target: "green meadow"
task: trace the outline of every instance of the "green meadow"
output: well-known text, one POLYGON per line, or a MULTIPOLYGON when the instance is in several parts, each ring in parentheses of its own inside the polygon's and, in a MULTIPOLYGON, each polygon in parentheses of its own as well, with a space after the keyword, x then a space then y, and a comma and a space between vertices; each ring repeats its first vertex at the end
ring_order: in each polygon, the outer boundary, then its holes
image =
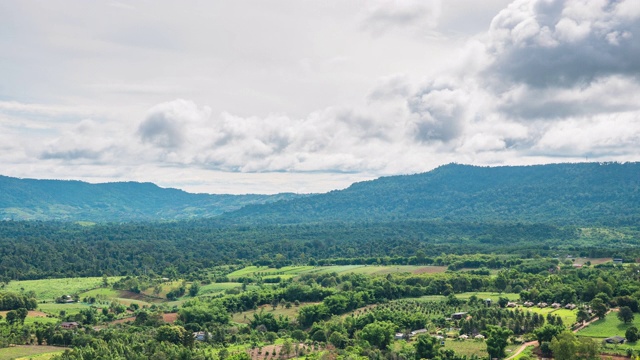
POLYGON ((57 354, 61 354, 64 350, 59 347, 30 345, 21 345, 13 347, 0 348, 0 360, 23 359, 46 360, 57 354))
MULTIPOLYGON (((103 281, 102 277, 87 277, 85 278, 73 278, 51 279, 34 280, 12 281, 5 286, 5 291, 21 293, 31 291, 35 292, 37 300, 52 301, 59 296, 78 294, 101 287, 103 281)), ((120 277, 109 277, 108 280, 110 284, 120 279, 120 277)))

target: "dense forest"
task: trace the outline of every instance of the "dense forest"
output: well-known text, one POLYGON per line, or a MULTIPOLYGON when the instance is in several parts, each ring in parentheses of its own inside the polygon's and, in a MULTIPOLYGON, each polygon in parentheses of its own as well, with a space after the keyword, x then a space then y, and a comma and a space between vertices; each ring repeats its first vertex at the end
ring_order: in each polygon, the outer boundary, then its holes
POLYGON ((634 223, 640 210, 640 163, 578 163, 529 166, 484 167, 450 164, 422 174, 386 177, 354 184, 348 188, 323 194, 305 196, 292 194, 266 195, 223 195, 191 194, 175 189, 163 189, 149 183, 115 183, 94 185, 77 181, 31 180, 0 177, 0 217, 10 219, 109 221, 125 222, 136 221, 170 220, 190 218, 210 218, 218 224, 293 224, 335 222, 386 222, 412 220, 434 220, 452 222, 507 222, 569 224, 580 225, 634 223))
POLYGON ((104 222, 109 221, 125 222, 134 221, 150 221, 184 219, 199 217, 210 217, 241 208, 248 204, 264 203, 299 197, 294 194, 262 195, 227 195, 193 194, 170 188, 162 188, 150 183, 125 182, 97 184, 73 181, 22 179, 0 176, 0 219, 23 220, 51 220, 104 222))
POLYGON ((638 227, 595 228, 562 227, 544 224, 530 224, 449 223, 426 221, 408 221, 384 223, 336 223, 276 226, 217 226, 208 220, 184 221, 185 222, 108 224, 88 226, 58 222, 26 222, 0 221, 0 278, 13 279, 31 279, 49 277, 119 275, 134 274, 150 269, 160 272, 170 266, 178 268, 180 273, 188 273, 216 265, 242 262, 285 265, 295 263, 336 261, 340 259, 379 258, 383 261, 396 257, 412 257, 419 251, 430 257, 448 254, 502 253, 530 257, 536 255, 581 254, 585 256, 613 256, 631 259, 638 254, 637 246, 640 239, 638 227))
POLYGON ((344 190, 276 203, 248 206, 220 217, 226 221, 240 223, 298 223, 340 221, 392 221, 412 219, 427 219, 458 222, 478 221, 571 224, 609 224, 624 221, 635 221, 640 210, 640 163, 580 163, 526 166, 482 167, 452 164, 443 166, 424 174, 384 177, 372 181, 357 183, 344 190))

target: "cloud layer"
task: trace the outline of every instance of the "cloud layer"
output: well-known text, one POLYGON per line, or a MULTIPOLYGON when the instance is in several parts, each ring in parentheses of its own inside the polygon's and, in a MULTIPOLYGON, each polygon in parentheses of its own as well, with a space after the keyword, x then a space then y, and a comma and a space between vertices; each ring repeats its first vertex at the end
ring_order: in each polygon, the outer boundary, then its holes
MULTIPOLYGON (((639 161, 640 157, 640 23, 640 4, 634 0, 515 0, 496 15, 482 34, 448 39, 460 45, 447 53, 449 59, 435 71, 426 71, 417 76, 413 71, 384 73, 369 83, 353 79, 360 96, 331 97, 334 103, 307 111, 258 111, 226 110, 217 101, 179 95, 144 107, 132 105, 114 110, 100 103, 71 106, 41 105, 24 101, 0 101, 0 160, 11 175, 28 174, 31 168, 35 178, 48 171, 56 178, 73 166, 75 177, 148 180, 193 189, 215 191, 200 184, 218 181, 211 178, 244 179, 224 188, 230 192, 323 191, 357 180, 383 175, 420 172, 451 161, 487 165, 593 160, 639 161), (292 188, 278 174, 290 174, 290 179, 302 179, 292 188), (253 186, 246 174, 255 174, 253 186), (269 186, 256 185, 261 181, 272 182, 269 186), (339 181, 327 181, 328 174, 339 181)), ((358 39, 385 43, 387 37, 410 35, 417 42, 429 42, 430 47, 448 35, 439 32, 443 1, 377 1, 352 9, 358 39)), ((342 68, 354 59, 335 55, 323 63, 311 58, 301 59, 290 73, 280 70, 282 82, 303 92, 306 87, 296 82, 317 71, 342 78, 350 76, 342 68)), ((179 94, 184 84, 135 85, 106 83, 91 89, 146 89, 141 96, 179 94)), ((142 38, 128 38, 127 46, 184 47, 177 37, 160 43, 148 41, 146 32, 137 34, 142 38)), ((266 90, 254 94, 246 88, 236 97, 247 100, 274 95, 266 90)), ((332 83, 337 92, 344 79, 332 83)))

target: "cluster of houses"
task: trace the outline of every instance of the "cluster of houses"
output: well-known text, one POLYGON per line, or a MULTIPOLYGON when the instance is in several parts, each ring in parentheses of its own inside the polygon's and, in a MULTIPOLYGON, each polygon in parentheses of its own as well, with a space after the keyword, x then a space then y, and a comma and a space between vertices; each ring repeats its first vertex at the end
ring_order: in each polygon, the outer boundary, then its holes
MULTIPOLYGON (((418 335, 427 333, 427 329, 418 329, 408 334, 408 338, 412 338, 418 335)), ((395 335, 395 339, 397 340, 406 339, 407 335, 403 333, 396 333, 395 335)), ((457 337, 461 340, 466 340, 470 338, 467 334, 463 334, 457 337)), ((483 340, 485 339, 484 335, 478 334, 473 337, 476 340, 483 340)), ((434 335, 433 337, 441 341, 442 341, 446 338, 445 337, 441 335, 434 335)))
MULTIPOLYGON (((569 303, 563 306, 562 304, 555 302, 549 305, 548 303, 544 302, 540 302, 536 304, 530 301, 528 301, 523 303, 523 306, 527 307, 531 307, 536 306, 540 308, 542 308, 551 307, 555 309, 559 309, 563 307, 566 309, 572 310, 576 308, 578 306, 572 303, 569 303)), ((506 306, 509 307, 516 307, 515 303, 510 303, 506 306), (514 304, 514 306, 509 306, 510 304, 514 304)))

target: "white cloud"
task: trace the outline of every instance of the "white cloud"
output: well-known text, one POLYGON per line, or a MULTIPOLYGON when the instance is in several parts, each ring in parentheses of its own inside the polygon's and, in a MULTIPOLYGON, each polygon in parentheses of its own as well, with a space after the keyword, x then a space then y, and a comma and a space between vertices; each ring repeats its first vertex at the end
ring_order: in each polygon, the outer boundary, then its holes
POLYGON ((438 31, 465 27, 442 23, 464 12, 465 1, 382 1, 371 2, 336 2, 331 6, 318 2, 284 2, 276 5, 259 2, 250 8, 234 3, 185 6, 169 3, 103 4, 97 17, 82 2, 70 7, 67 15, 48 2, 38 13, 27 3, 9 8, 16 19, 0 13, 8 32, 0 35, 0 46, 22 49, 0 59, 0 122, 0 162, 8 175, 89 179, 133 179, 214 192, 257 192, 246 187, 267 191, 322 191, 382 175, 421 172, 451 161, 478 164, 522 164, 580 160, 588 157, 603 160, 637 160, 640 155, 640 42, 640 8, 637 1, 516 0, 497 14, 483 33, 470 37, 438 31), (29 64, 47 57, 48 72, 29 64), (23 43, 15 43, 7 33, 22 37, 23 43), (124 25, 112 28, 116 20, 124 25))
POLYGON ((364 10, 362 24, 363 28, 375 35, 380 35, 399 28, 404 29, 409 28, 415 31, 426 30, 432 30, 438 25, 438 21, 441 14, 441 0, 375 0, 370 2, 369 7, 364 10))

